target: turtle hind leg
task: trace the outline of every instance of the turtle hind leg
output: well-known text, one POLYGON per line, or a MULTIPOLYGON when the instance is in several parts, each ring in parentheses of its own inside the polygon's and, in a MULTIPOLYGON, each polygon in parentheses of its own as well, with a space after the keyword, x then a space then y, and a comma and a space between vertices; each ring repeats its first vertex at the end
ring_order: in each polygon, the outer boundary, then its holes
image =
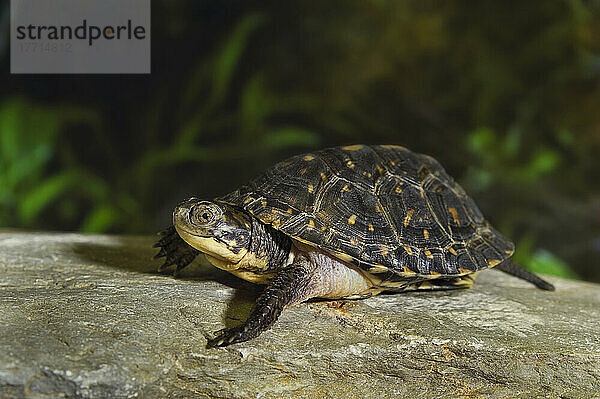
POLYGON ((509 260, 506 260, 494 267, 506 273, 527 281, 531 283, 537 287, 543 290, 554 291, 555 287, 550 283, 544 280, 538 276, 530 272, 521 266, 509 260))
POLYGON ((181 270, 187 266, 196 258, 199 253, 199 251, 193 248, 183 241, 178 234, 174 226, 170 226, 170 227, 158 233, 160 238, 153 246, 161 248, 158 254, 156 254, 154 258, 166 257, 165 262, 157 270, 162 273, 172 265, 175 265, 175 269, 173 275, 177 275, 181 270))

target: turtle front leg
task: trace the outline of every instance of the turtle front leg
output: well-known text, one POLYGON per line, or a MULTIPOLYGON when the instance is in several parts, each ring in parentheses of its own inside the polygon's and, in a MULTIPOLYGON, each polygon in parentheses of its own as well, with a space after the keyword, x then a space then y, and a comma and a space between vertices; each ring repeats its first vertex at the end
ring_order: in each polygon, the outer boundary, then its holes
POLYGON ((159 252, 154 258, 166 257, 164 264, 159 267, 157 271, 162 272, 170 266, 175 264, 175 269, 172 275, 177 275, 179 271, 180 271, 187 266, 196 258, 199 253, 199 251, 188 245, 178 234, 174 226, 170 226, 170 227, 158 233, 160 238, 153 246, 161 248, 159 252))
POLYGON ((265 290, 259 297, 251 313, 246 322, 239 326, 221 330, 215 333, 215 337, 207 342, 207 348, 223 346, 246 341, 256 337, 264 331, 268 330, 272 326, 283 310, 285 306, 296 304, 317 295, 312 279, 314 269, 305 258, 300 258, 290 265, 282 269, 270 283, 265 290))

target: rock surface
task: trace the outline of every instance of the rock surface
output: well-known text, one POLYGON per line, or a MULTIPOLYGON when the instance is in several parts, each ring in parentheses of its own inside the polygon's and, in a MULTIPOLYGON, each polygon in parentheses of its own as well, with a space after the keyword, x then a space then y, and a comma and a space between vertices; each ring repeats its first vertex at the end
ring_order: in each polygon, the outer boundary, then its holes
POLYGON ((0 398, 50 398, 59 397, 110 398, 114 397, 163 398, 205 397, 210 398, 381 398, 401 397, 420 398, 600 398, 600 285, 551 278, 558 291, 545 293, 524 282, 492 270, 480 273, 473 288, 466 290, 382 295, 361 301, 308 302, 286 310, 272 329, 254 340, 222 349, 205 349, 206 337, 222 327, 235 325, 246 318, 260 289, 199 261, 186 270, 180 279, 156 274, 157 261, 151 261, 153 238, 17 232, 0 232, 0 398))

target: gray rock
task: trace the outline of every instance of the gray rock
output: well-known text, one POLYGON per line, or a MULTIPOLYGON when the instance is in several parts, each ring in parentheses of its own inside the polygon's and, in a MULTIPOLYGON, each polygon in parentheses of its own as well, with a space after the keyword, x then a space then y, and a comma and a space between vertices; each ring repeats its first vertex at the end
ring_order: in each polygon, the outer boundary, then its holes
POLYGON ((600 285, 551 278, 558 291, 545 293, 524 282, 492 270, 480 273, 474 288, 458 291, 409 293, 377 296, 366 300, 305 303, 286 310, 273 328, 254 340, 222 349, 205 349, 206 337, 221 328, 235 325, 246 318, 260 289, 199 261, 184 272, 183 279, 155 274, 153 238, 68 234, 1 232, 0 238, 0 397, 13 398, 126 398, 198 397, 219 398, 378 398, 399 397, 420 398, 458 397, 473 398, 600 398, 600 285))

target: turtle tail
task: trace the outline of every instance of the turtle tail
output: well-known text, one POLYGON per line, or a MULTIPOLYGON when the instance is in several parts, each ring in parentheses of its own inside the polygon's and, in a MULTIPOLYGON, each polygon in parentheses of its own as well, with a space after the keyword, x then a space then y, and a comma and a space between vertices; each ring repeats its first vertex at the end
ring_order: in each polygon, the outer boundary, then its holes
POLYGON ((530 272, 521 266, 507 259, 503 262, 496 266, 495 268, 509 274, 527 281, 531 283, 537 287, 543 290, 554 291, 555 289, 554 285, 553 285, 534 274, 530 272))

